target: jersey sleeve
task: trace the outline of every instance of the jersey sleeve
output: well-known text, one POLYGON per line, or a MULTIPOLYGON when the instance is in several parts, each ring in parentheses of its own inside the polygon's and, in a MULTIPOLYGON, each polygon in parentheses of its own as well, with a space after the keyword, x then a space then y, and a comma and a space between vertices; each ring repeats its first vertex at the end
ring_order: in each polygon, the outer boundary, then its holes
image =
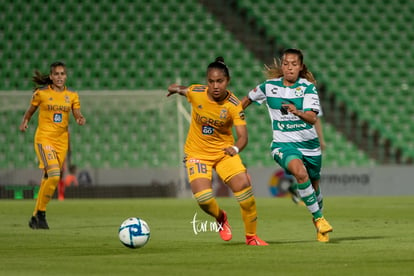
POLYGON ((318 117, 323 117, 324 113, 323 115, 323 110, 321 105, 320 104, 320 109, 318 115, 318 117))
POLYGON ((266 101, 265 84, 266 83, 262 83, 254 88, 253 90, 249 91, 248 96, 248 97, 250 100, 259 104, 261 104, 266 101))
POLYGON ((310 85, 305 91, 304 97, 303 108, 304 111, 313 111, 317 113, 318 115, 321 110, 319 98, 318 93, 315 86, 314 85, 310 85))
POLYGON ((206 86, 205 85, 197 84, 192 84, 194 85, 190 85, 187 89, 186 97, 188 101, 188 102, 192 102, 193 96, 194 94, 192 93, 203 92, 206 90, 206 86))
POLYGON ((80 107, 80 102, 78 93, 74 92, 74 96, 72 102, 72 109, 80 109, 81 105, 80 107))
POLYGON ((41 102, 41 96, 39 90, 37 90, 32 94, 31 105, 35 106, 39 106, 41 102))
POLYGON ((233 117, 233 122, 234 126, 245 125, 246 125, 245 114, 243 109, 241 103, 234 108, 233 117))

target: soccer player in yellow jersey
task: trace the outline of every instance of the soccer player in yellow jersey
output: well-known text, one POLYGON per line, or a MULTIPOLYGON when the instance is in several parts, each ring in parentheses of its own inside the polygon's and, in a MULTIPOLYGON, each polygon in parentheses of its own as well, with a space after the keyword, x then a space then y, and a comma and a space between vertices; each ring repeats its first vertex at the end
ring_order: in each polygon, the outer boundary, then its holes
POLYGON ((231 189, 239 203, 245 228, 246 244, 251 245, 268 245, 256 235, 257 214, 255 200, 250 182, 247 175, 246 170, 238 153, 247 145, 248 136, 244 114, 240 101, 227 88, 230 78, 229 71, 222 57, 218 57, 214 62, 210 63, 207 69, 207 85, 192 85, 188 87, 172 83, 168 88, 168 96, 177 93, 186 97, 192 106, 192 118, 185 146, 185 165, 193 194, 202 210, 216 219, 218 223, 220 236, 225 241, 230 241, 232 235, 226 212, 220 208, 212 192, 212 169, 215 169, 217 173, 231 189), (234 125, 237 139, 233 138, 232 129, 234 125))
POLYGON ((29 226, 33 229, 50 229, 46 220, 46 206, 52 197, 61 177, 61 171, 68 149, 68 130, 70 111, 72 113, 76 121, 79 125, 83 125, 87 122, 80 110, 80 101, 77 93, 67 88, 65 84, 67 78, 66 67, 64 63, 60 62, 56 62, 50 65, 50 73, 47 75, 43 75, 36 70, 33 80, 36 85, 30 105, 24 115, 19 128, 23 133, 28 128, 28 124, 35 111, 39 108, 38 122, 38 126, 35 134, 34 143, 35 152, 39 161, 39 167, 44 171, 36 203, 33 214, 29 222, 29 226))

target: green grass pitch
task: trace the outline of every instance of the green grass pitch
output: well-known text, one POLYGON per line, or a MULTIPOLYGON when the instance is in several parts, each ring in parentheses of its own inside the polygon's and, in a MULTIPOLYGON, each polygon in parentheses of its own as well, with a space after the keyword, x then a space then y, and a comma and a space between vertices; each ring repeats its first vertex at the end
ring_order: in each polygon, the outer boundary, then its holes
MULTIPOLYGON (((200 210, 193 199, 109 199, 52 201, 49 205, 47 214, 50 230, 31 230, 27 224, 34 205, 34 200, 0 200, 0 275, 234 275, 414 275, 414 196, 391 197, 325 197, 325 215, 334 228, 330 243, 318 243, 311 219, 305 207, 295 205, 287 198, 257 198, 258 216, 258 235, 271 244, 265 248, 244 245, 243 226, 237 202, 234 198, 218 198, 219 205, 227 211, 233 232, 233 239, 228 242, 221 241, 218 234, 209 230, 195 233, 191 222, 196 214, 199 222, 214 222, 200 210), (118 228, 123 220, 132 216, 140 217, 147 221, 151 229, 151 239, 145 247, 140 249, 130 249, 122 245, 118 239, 118 228)), ((196 228, 201 231, 201 223, 196 228)))

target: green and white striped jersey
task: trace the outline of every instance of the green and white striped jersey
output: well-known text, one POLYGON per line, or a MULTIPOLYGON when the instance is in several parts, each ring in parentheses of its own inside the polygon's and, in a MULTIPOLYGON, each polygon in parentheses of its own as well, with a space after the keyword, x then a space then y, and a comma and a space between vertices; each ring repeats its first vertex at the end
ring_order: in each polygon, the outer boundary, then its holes
POLYGON ((295 148, 301 151, 303 155, 310 156, 314 156, 321 155, 320 143, 314 126, 302 120, 297 116, 291 113, 283 114, 281 110, 282 104, 294 104, 298 110, 305 111, 313 111, 318 114, 321 110, 318 93, 314 84, 303 78, 299 78, 295 84, 288 87, 283 84, 283 78, 278 78, 274 79, 270 79, 260 84, 247 94, 250 100, 259 104, 266 102, 272 123, 273 135, 273 140, 271 146, 272 150, 286 147, 295 148))

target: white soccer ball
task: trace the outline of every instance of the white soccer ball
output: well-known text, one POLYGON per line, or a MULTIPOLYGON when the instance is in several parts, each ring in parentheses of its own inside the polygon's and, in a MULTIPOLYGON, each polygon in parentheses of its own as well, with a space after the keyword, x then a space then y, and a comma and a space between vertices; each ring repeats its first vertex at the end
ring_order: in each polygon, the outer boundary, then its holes
POLYGON ((147 223, 142 219, 135 217, 131 217, 127 219, 120 225, 118 233, 121 243, 130 248, 138 248, 142 247, 149 241, 150 237, 150 229, 147 223))

